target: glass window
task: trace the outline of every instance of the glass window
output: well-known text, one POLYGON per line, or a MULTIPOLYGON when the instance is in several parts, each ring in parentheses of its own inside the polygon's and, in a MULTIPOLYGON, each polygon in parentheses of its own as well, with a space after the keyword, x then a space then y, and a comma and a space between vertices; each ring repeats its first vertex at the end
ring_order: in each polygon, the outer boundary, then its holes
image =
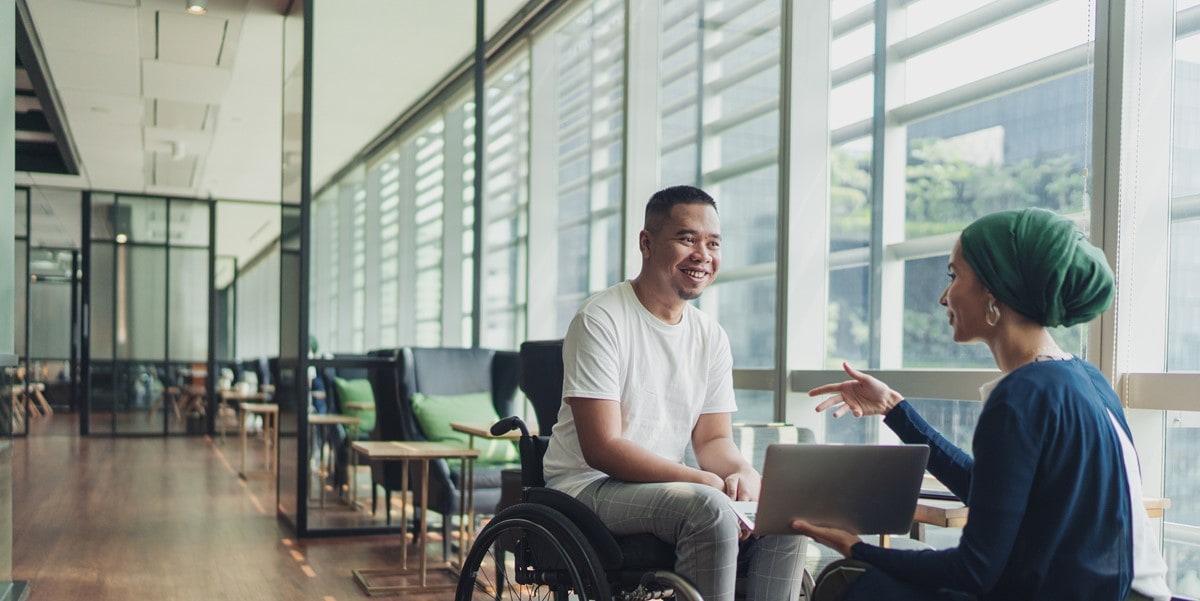
POLYGON ((398 345, 400 304, 401 222, 402 210, 401 191, 402 185, 411 185, 412 177, 408 172, 401 178, 401 151, 397 149, 388 152, 379 163, 368 171, 368 177, 375 179, 374 188, 378 190, 378 205, 379 217, 376 226, 379 231, 378 268, 379 289, 378 294, 379 316, 379 345, 383 347, 394 347, 398 345))
POLYGON ((415 344, 422 346, 436 346, 442 344, 443 272, 445 164, 444 121, 440 118, 433 120, 412 142, 414 148, 415 185, 414 208, 414 240, 415 252, 412 258, 415 275, 413 286, 414 300, 415 344))
POLYGON ((311 238, 313 247, 310 263, 310 332, 317 340, 322 353, 338 348, 338 332, 339 250, 339 214, 335 192, 326 192, 313 203, 312 233, 311 238))
POLYGON ((525 333, 524 322, 526 248, 527 240, 529 95, 529 63, 527 51, 523 51, 514 61, 489 80, 487 88, 485 177, 484 182, 484 246, 481 253, 483 264, 481 346, 500 349, 515 349, 525 333))
MULTIPOLYGON (((474 259, 475 193, 474 180, 476 172, 474 165, 475 156, 475 104, 473 98, 467 98, 455 112, 462 127, 461 167, 462 165, 461 196, 461 238, 460 242, 461 256, 459 279, 461 290, 461 345, 470 347, 475 314, 473 306, 474 284, 474 259)), ((448 340, 447 344, 454 343, 448 340)))
POLYGON ((16 189, 14 195, 14 235, 17 237, 27 237, 28 233, 27 228, 27 224, 29 213, 30 191, 25 189, 16 189))
MULTIPOLYGON (((1092 30, 1092 2, 1077 0, 1058 0, 1024 12, 1018 11, 976 30, 961 32, 945 43, 922 49, 904 58, 904 97, 906 102, 913 102, 1071 50, 1084 51, 1084 61, 1092 30)), ((928 12, 913 9, 914 20, 924 20, 928 12)), ((958 25, 950 20, 938 27, 958 30, 958 25)))
POLYGON ((147 360, 161 360, 166 354, 166 288, 163 284, 163 278, 166 272, 166 248, 122 244, 117 246, 115 260, 115 332, 117 357, 124 359, 147 360))
POLYGON ((170 205, 170 241, 171 245, 196 246, 208 246, 209 234, 209 220, 210 210, 209 203, 201 201, 171 200, 170 205))
POLYGON ((156 243, 162 244, 167 242, 168 229, 167 200, 162 198, 127 196, 119 196, 116 203, 106 216, 115 237, 119 242, 156 243))
MULTIPOLYGON (((1178 0, 1175 4, 1175 41, 1173 49, 1173 90, 1170 138, 1170 240, 1169 253, 1166 370, 1173 372, 1200 372, 1200 176, 1194 166, 1200 155, 1200 2, 1178 0)), ((1164 496, 1171 498, 1172 506, 1165 514, 1164 553, 1169 568, 1168 583, 1174 593, 1191 597, 1200 597, 1200 467, 1200 411, 1166 411, 1164 455, 1168 465, 1164 472, 1164 496)))
MULTIPOLYGON (((778 216, 780 33, 780 3, 774 0, 722 4, 689 0, 662 0, 659 77, 661 136, 659 151, 661 185, 698 184, 716 199, 722 215, 722 269, 717 281, 700 300, 701 309, 716 315, 729 335, 736 368, 774 368, 776 223, 778 216)), ((742 401, 741 412, 762 411, 753 395, 742 401)))
POLYGON ((14 350, 16 355, 25 356, 26 332, 26 287, 29 281, 27 269, 29 246, 27 240, 18 240, 14 245, 14 267, 13 271, 14 285, 12 290, 14 311, 13 319, 14 331, 14 350))
POLYGON ((1166 471, 1164 495, 1171 500, 1172 504, 1166 515, 1168 522, 1165 526, 1164 555, 1169 566, 1168 585, 1175 594, 1194 597, 1200 595, 1200 509, 1200 413, 1193 411, 1168 411, 1166 415, 1165 456, 1170 458, 1171 469, 1166 471))
POLYGON ((277 246, 258 260, 239 271, 237 303, 238 314, 237 325, 238 352, 241 358, 268 357, 278 356, 280 352, 280 252, 277 246))
POLYGON ((829 276, 829 299, 827 314, 826 367, 839 368, 844 361, 855 365, 866 365, 869 360, 869 338, 870 324, 868 320, 869 310, 868 302, 869 270, 866 264, 831 270, 829 276))
POLYGON ((168 357, 173 361, 203 362, 207 360, 208 342, 208 249, 170 248, 170 250, 169 306, 169 338, 168 357))
POLYGON ((906 211, 906 237, 913 238, 958 231, 982 215, 1010 208, 1043 207, 1078 219, 1086 228, 1088 203, 1086 170, 1090 162, 1091 73, 1077 72, 908 125, 907 132, 906 211))
POLYGON ((578 307, 586 297, 616 282, 620 276, 620 210, 623 193, 624 55, 624 3, 611 0, 595 0, 561 26, 553 35, 556 65, 555 108, 557 159, 556 193, 558 212, 558 263, 555 322, 560 336, 565 334, 566 328, 578 307))
POLYGON ((351 277, 350 303, 351 319, 351 347, 356 353, 365 351, 366 303, 366 290, 367 246, 366 235, 367 229, 366 204, 367 194, 362 182, 356 182, 349 185, 347 191, 349 195, 351 211, 351 237, 350 241, 351 277))
MULTIPOLYGON (((72 291, 71 280, 62 276, 52 277, 38 276, 38 279, 29 283, 29 300, 31 331, 35 333, 30 339, 29 357, 34 360, 41 359, 70 359, 72 337, 71 326, 71 299, 72 291)), ((24 347, 18 347, 18 354, 24 354, 24 347)))
POLYGON ((89 320, 90 332, 90 357, 97 360, 114 358, 115 331, 114 308, 116 296, 115 286, 116 252, 117 245, 109 242, 91 242, 91 272, 89 276, 91 291, 90 298, 91 302, 90 311, 93 318, 89 320))
POLYGON ((736 418, 737 423, 754 424, 770 423, 775 421, 773 404, 774 392, 766 390, 740 390, 735 390, 738 407, 736 418))
POLYGON ((114 240, 116 233, 116 221, 115 196, 111 194, 99 193, 91 193, 91 226, 90 239, 114 240))
MULTIPOLYGON (((1007 208, 1046 207, 1071 217, 1087 231, 1090 227, 1093 75, 1091 60, 1094 10, 1089 0, 1054 0, 1002 15, 991 0, 923 0, 888 4, 887 80, 877 77, 875 18, 879 8, 873 2, 856 0, 831 4, 828 304, 826 318, 825 367, 836 368, 844 361, 878 368, 995 369, 990 353, 981 345, 955 345, 938 297, 945 286, 947 256, 962 228, 980 216, 1007 208), (875 98, 886 98, 883 112, 876 113, 875 98)), ((922 413, 967 451, 980 404, 972 399, 961 401, 918 400, 922 413)), ((837 420, 822 418, 826 441, 875 443, 886 430, 871 420, 837 420)), ((1084 354, 1086 327, 1051 331, 1067 351, 1084 354)))
POLYGON ((215 273, 216 277, 214 286, 216 290, 215 307, 215 330, 214 334, 216 347, 214 354, 218 361, 229 364, 237 358, 235 332, 237 288, 235 284, 237 269, 237 258, 229 256, 216 256, 215 261, 215 273))
POLYGON ((1174 51, 1174 86, 1171 146, 1171 231, 1168 348, 1167 362, 1169 371, 1200 371, 1200 173, 1193 167, 1200 158, 1200 26, 1193 20, 1179 23, 1174 51))

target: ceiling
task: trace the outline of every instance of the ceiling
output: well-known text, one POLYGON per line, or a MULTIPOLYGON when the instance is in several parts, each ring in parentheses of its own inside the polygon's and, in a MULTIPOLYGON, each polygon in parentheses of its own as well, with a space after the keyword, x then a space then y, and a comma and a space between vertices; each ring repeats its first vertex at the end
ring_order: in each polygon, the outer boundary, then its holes
MULTIPOLYGON (((67 150, 61 163, 75 162, 76 170, 33 167, 16 173, 16 184, 241 201, 218 214, 218 250, 247 260, 261 250, 264 225, 278 235, 278 211, 255 209, 253 202, 278 203, 280 198, 284 97, 281 74, 298 70, 299 53, 283 54, 283 14, 290 0, 208 0, 207 15, 187 15, 184 0, 18 0, 47 90, 32 100, 18 100, 18 107, 55 114, 62 127, 39 133, 41 141, 67 150)), ((473 51, 474 0, 332 0, 315 2, 313 181, 319 187, 473 51)), ((495 33, 525 2, 521 0, 488 0, 487 33, 495 33)), ((55 213, 55 194, 33 194, 34 216, 55 213)))
POLYGON ((50 173, 71 174, 77 173, 74 149, 69 146, 69 139, 64 134, 57 104, 46 82, 41 60, 25 28, 23 19, 17 19, 15 26, 15 63, 14 80, 15 170, 20 171, 34 171, 50 173))

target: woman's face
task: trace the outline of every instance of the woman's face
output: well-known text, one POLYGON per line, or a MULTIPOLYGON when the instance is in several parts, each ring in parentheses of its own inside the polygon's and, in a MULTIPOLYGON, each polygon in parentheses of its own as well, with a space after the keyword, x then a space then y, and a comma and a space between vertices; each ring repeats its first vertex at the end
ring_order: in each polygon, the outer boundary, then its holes
POLYGON ((980 281, 973 270, 963 257, 960 243, 956 243, 951 253, 948 268, 949 283, 939 299, 940 304, 945 307, 955 342, 966 343, 985 340, 994 328, 986 323, 987 307, 991 294, 980 281))

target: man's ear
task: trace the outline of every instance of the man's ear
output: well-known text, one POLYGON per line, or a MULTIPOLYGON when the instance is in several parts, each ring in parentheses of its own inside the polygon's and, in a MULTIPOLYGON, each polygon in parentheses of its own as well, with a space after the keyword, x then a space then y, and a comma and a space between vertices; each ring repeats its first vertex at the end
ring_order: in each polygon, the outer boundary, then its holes
POLYGON ((643 259, 649 258, 650 236, 649 232, 644 229, 639 232, 639 249, 642 255, 643 259))

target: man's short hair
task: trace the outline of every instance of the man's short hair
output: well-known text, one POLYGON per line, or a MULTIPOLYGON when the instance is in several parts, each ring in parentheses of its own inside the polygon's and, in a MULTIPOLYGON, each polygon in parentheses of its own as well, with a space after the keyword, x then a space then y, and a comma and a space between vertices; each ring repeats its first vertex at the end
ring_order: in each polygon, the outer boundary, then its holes
POLYGON ((651 197, 646 206, 645 213, 644 228, 650 232, 657 232, 670 213, 674 206, 682 204, 706 204, 717 209, 714 199, 708 194, 697 187, 686 185, 678 185, 666 188, 657 192, 651 197))

